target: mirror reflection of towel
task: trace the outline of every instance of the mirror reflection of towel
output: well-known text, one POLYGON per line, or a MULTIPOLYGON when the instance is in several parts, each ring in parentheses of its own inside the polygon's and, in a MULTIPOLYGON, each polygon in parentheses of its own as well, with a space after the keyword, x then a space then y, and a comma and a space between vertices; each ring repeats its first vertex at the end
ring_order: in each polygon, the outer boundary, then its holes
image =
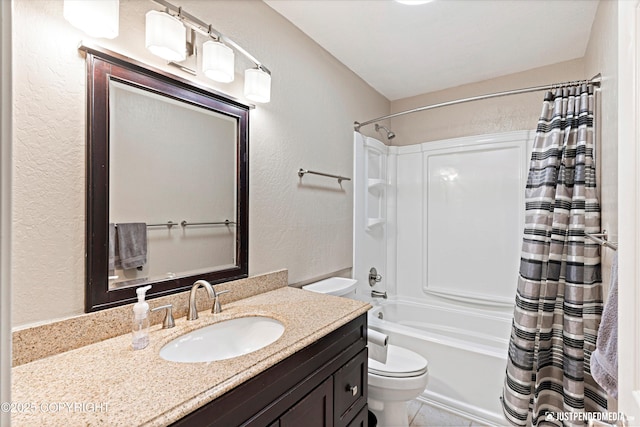
POLYGON ((115 270, 116 266, 116 228, 114 223, 109 223, 109 232, 108 236, 109 238, 108 245, 109 243, 108 250, 108 270, 111 271, 115 270))
MULTIPOLYGON (((118 223, 116 227, 117 229, 117 241, 120 265, 124 269, 131 269, 141 267, 147 262, 147 228, 146 223, 118 223)), ((118 266, 116 261, 116 267, 118 266)))

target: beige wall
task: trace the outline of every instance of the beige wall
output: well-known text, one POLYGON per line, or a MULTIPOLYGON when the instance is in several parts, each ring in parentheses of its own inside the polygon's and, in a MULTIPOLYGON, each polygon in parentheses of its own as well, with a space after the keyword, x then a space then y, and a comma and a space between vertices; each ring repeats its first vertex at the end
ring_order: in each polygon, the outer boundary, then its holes
MULTIPOLYGON (((409 114, 391 119, 391 129, 398 135, 392 141, 392 145, 409 145, 424 142, 464 136, 508 131, 535 129, 542 107, 543 91, 533 93, 516 95, 471 102, 409 114)), ((583 59, 569 61, 496 78, 395 101, 391 105, 392 113, 438 103, 492 93, 585 78, 583 59)))
MULTIPOLYGON (((610 238, 613 242, 618 240, 618 131, 617 127, 618 115, 618 86, 617 77, 618 73, 617 2, 605 0, 600 2, 594 22, 585 58, 585 68, 587 75, 602 74, 602 80, 600 96, 601 113, 599 122, 600 140, 597 156, 597 161, 599 169, 599 181, 601 208, 601 219, 602 229, 606 229, 610 234, 610 238)), ((606 289, 608 289, 613 251, 609 249, 602 248, 603 280, 606 289)))
MULTIPOLYGON (((272 103, 257 106, 250 114, 250 275, 288 267, 290 282, 297 282, 352 266, 352 183, 344 182, 342 192, 336 181, 320 177, 305 177, 302 185, 296 173, 299 167, 351 176, 352 166, 352 122, 389 113, 389 102, 261 1, 209 1, 185 0, 180 3, 185 10, 212 24, 261 60, 273 72, 272 103)), ((15 113, 13 211, 14 246, 13 251, 13 326, 81 314, 84 300, 85 154, 85 61, 77 50, 78 42, 86 36, 70 26, 62 17, 62 0, 15 0, 13 25, 15 113)), ((112 41, 96 40, 102 45, 157 67, 178 72, 144 50, 144 13, 154 5, 147 0, 121 1, 120 36, 112 41)), ((237 56, 236 82, 228 86, 198 77, 197 81, 242 99, 242 71, 252 64, 237 56)))

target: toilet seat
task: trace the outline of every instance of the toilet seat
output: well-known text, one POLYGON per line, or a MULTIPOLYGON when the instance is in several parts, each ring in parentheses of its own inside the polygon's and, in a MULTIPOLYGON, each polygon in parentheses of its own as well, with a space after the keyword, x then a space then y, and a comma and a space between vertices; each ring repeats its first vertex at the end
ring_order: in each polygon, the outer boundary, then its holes
POLYGON ((428 366, 428 361, 418 354, 407 349, 393 345, 387 345, 387 360, 384 364, 373 359, 369 358, 368 363, 368 369, 370 373, 380 376, 394 378, 399 378, 416 377, 422 375, 427 372, 428 366))

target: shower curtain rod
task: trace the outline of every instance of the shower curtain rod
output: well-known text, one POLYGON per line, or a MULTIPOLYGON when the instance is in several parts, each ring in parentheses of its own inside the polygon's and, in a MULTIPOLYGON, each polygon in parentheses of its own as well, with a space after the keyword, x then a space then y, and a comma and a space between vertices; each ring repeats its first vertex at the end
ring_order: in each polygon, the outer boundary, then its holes
POLYGON ((482 95, 466 98, 449 101, 441 103, 424 106, 413 109, 395 113, 373 119, 362 123, 354 122, 354 130, 359 131, 361 127, 367 125, 383 120, 392 118, 411 113, 417 112, 474 101, 493 98, 526 93, 553 89, 562 87, 573 86, 583 84, 592 84, 599 87, 603 77, 599 73, 592 78, 588 80, 571 81, 559 83, 512 90, 482 95))

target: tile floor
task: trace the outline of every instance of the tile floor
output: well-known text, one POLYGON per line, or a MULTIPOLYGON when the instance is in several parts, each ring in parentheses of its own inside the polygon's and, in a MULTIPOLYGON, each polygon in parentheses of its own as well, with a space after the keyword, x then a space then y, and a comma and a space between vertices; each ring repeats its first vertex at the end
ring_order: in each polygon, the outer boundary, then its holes
POLYGON ((408 405, 409 421, 410 427, 480 427, 484 425, 471 420, 434 407, 417 400, 413 400, 408 405))

